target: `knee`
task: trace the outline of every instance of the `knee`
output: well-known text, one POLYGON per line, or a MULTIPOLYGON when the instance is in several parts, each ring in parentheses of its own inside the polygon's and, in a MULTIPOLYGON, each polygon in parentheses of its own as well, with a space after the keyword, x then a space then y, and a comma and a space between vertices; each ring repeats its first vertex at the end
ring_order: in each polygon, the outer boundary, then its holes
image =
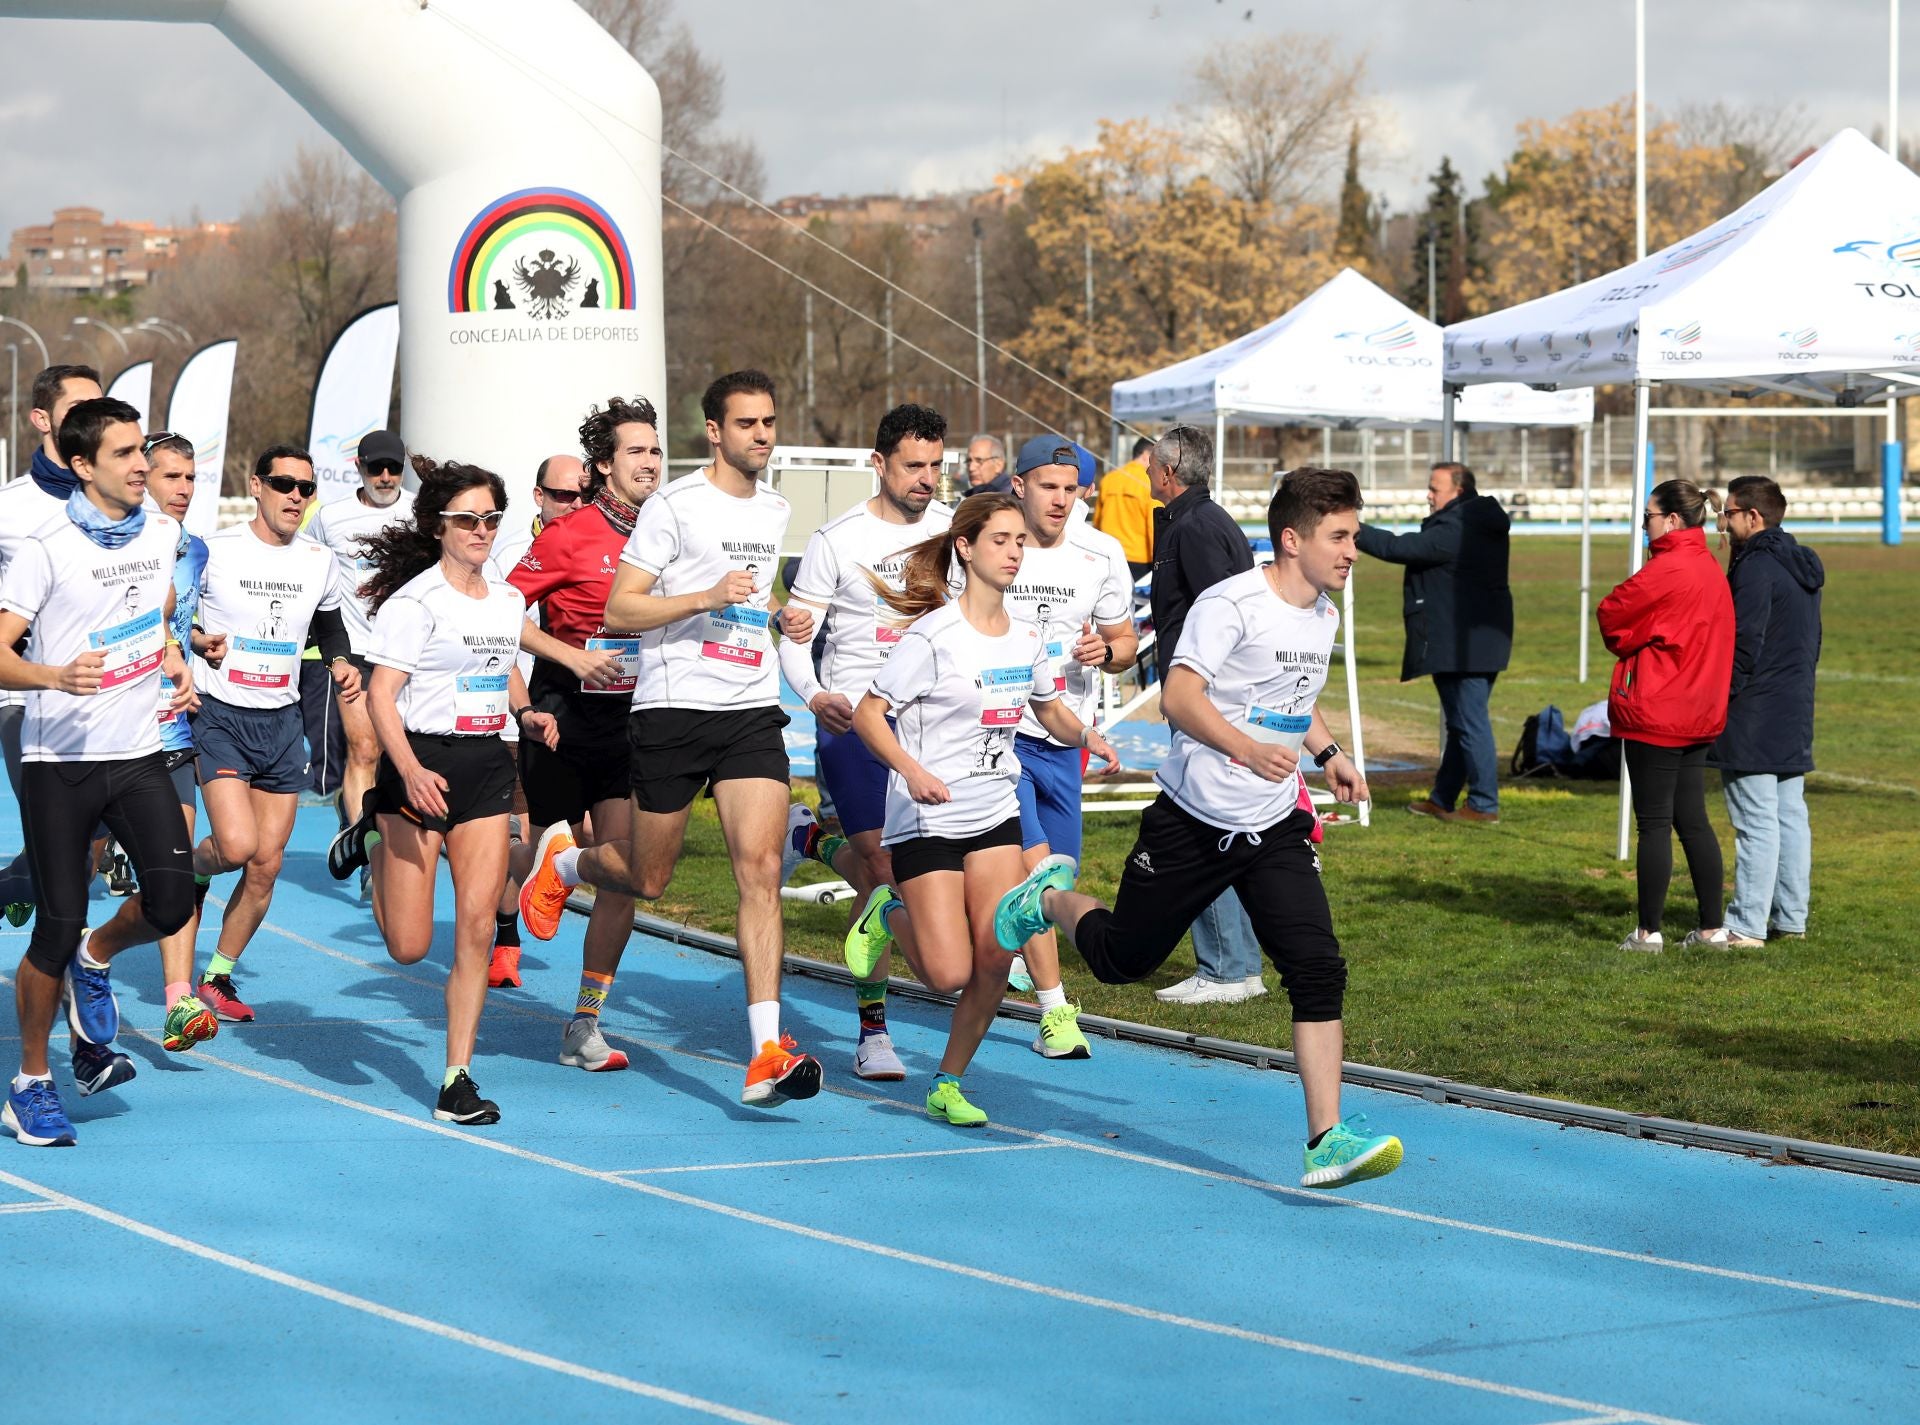
POLYGON ((630 893, 634 898, 649 901, 658 900, 665 892, 671 880, 671 867, 664 871, 655 871, 648 868, 636 868, 630 879, 630 893))
POLYGON ((147 923, 163 938, 182 930, 191 920, 195 907, 190 875, 157 877, 153 890, 142 890, 142 914, 147 923))
POLYGON ((781 855, 776 848, 766 851, 755 851, 744 856, 734 863, 734 873, 738 890, 743 898, 777 896, 780 880, 781 855))
POLYGON ((1311 1022, 1341 1019, 1348 971, 1344 958, 1335 950, 1332 954, 1290 963, 1281 969, 1282 984, 1288 996, 1294 1020, 1311 1022))
POLYGON ((956 963, 950 967, 945 965, 930 965, 925 967, 925 973, 920 976, 927 989, 940 994, 958 994, 965 989, 974 977, 973 966, 956 963))
POLYGON ((24 958, 25 962, 50 978, 58 979, 64 975, 68 964, 77 952, 85 928, 84 920, 50 917, 43 906, 37 913, 33 932, 24 958))
POLYGON ((269 882, 277 878, 281 871, 284 859, 284 849, 256 848, 255 853, 247 859, 246 870, 249 878, 259 878, 269 882))
POLYGON ((870 885, 894 885, 891 854, 882 848, 860 858, 862 871, 867 877, 870 885))
POLYGON ((364 766, 371 766, 377 762, 379 755, 379 743, 369 728, 365 732, 350 730, 347 735, 347 749, 350 762, 364 766))

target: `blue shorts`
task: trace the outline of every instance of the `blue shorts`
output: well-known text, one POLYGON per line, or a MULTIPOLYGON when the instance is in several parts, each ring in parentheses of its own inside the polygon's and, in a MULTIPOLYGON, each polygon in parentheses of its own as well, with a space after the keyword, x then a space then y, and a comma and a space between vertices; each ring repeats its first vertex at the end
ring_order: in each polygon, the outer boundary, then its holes
POLYGON ((297 703, 274 709, 253 709, 224 703, 213 696, 203 696, 200 710, 192 715, 191 724, 198 780, 202 786, 221 778, 235 778, 262 792, 298 794, 309 786, 309 759, 301 710, 297 703))
POLYGON ((816 774, 830 795, 846 836, 881 830, 885 822, 886 792, 890 771, 853 731, 835 734, 816 724, 816 774))
POLYGON ((1014 741, 1021 769, 1017 791, 1020 810, 1022 850, 1029 850, 1045 842, 1052 853, 1066 855, 1079 862, 1082 846, 1082 759, 1080 749, 1062 747, 1018 733, 1014 741))

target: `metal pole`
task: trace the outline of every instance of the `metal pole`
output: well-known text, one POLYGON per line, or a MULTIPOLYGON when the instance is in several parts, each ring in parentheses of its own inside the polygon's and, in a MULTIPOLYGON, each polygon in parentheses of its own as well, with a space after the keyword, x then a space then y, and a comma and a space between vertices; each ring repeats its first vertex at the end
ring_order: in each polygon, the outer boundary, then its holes
MULTIPOLYGON (((1356 767, 1364 779, 1365 771, 1364 740, 1358 691, 1354 609, 1353 572, 1351 570, 1343 594, 1343 654, 1348 696, 1349 714, 1350 753, 1356 767)), ((1359 822, 1363 826, 1370 826, 1370 800, 1358 803, 1359 822)))
POLYGON ((1216 408, 1215 446, 1214 453, 1213 498, 1224 505, 1224 440, 1226 417, 1225 410, 1216 408))
POLYGON ((1322 459, 1321 463, 1323 467, 1332 467, 1332 427, 1323 427, 1322 434, 1322 459))
POLYGON ((0 323, 18 327, 31 337, 41 356, 42 369, 53 365, 45 342, 34 328, 19 319, 0 314, 0 323))
MULTIPOLYGON (((7 345, 11 360, 9 416, 8 461, 10 466, 18 460, 17 427, 18 403, 19 343, 10 341, 7 345)), ((0 472, 0 480, 11 480, 16 472, 10 468, 0 472)))
POLYGON ((1645 123, 1645 0, 1635 0, 1635 97, 1634 116, 1635 138, 1635 214, 1636 260, 1644 258, 1647 251, 1645 123))
POLYGON ((1435 236, 1430 232, 1427 247, 1428 320, 1437 324, 1436 248, 1435 236))
POLYGON ((1582 427, 1581 456, 1581 549, 1579 599, 1579 680, 1583 685, 1589 677, 1589 660, 1591 577, 1591 535, 1592 489, 1591 477, 1592 427, 1590 423, 1582 427))
POLYGON ((1529 451, 1529 429, 1523 426, 1519 431, 1520 449, 1520 481, 1522 485, 1528 484, 1530 476, 1529 451))
POLYGON ((814 360, 815 354, 812 293, 810 289, 804 292, 805 354, 805 403, 806 417, 803 427, 803 438, 810 444, 813 438, 812 433, 815 422, 815 371, 814 360))
MULTIPOLYGON (((896 403, 895 398, 894 338, 893 319, 892 286, 888 285, 883 292, 883 305, 886 400, 887 409, 891 410, 896 403)), ((890 278, 890 260, 886 269, 890 278)))
MULTIPOLYGON (((1889 394, 1881 465, 1883 505, 1882 538, 1885 545, 1898 545, 1902 538, 1901 498, 1904 457, 1899 428, 1899 401, 1895 395, 1889 394)), ((1899 161, 1899 58, 1900 0, 1889 0, 1888 152, 1899 161)))
MULTIPOLYGON (((1635 429, 1633 478, 1630 484, 1633 496, 1633 509, 1643 511, 1651 487, 1652 453, 1648 443, 1648 415, 1650 382, 1639 378, 1635 383, 1635 429)), ((1617 848, 1617 859, 1624 861, 1629 856, 1631 824, 1631 788, 1623 742, 1621 756, 1617 848)), ((1638 521, 1631 536, 1630 574, 1639 572, 1644 558, 1644 523, 1638 521)))
POLYGON ((986 431, 986 351, 984 335, 983 227, 976 217, 972 222, 976 310, 976 375, 977 385, 976 430, 986 431))

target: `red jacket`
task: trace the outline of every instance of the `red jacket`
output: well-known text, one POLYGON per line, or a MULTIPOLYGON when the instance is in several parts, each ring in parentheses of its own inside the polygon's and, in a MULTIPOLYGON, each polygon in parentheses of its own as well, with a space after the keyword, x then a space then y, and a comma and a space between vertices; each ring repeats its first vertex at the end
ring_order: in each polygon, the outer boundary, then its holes
POLYGON ((1619 660, 1613 675, 1608 704, 1613 736, 1659 746, 1682 747, 1715 740, 1726 726, 1735 642, 1735 615, 1729 584, 1701 528, 1679 529, 1654 540, 1647 565, 1616 588, 1598 605, 1597 618, 1606 646, 1619 660))

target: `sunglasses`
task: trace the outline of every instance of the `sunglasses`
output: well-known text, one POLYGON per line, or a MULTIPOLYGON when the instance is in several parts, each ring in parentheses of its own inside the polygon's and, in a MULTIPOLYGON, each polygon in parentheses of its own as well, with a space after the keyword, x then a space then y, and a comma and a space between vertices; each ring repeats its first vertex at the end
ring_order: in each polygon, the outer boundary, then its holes
POLYGON ((262 483, 275 492, 283 495, 297 493, 303 498, 311 498, 316 494, 318 486, 315 480, 300 480, 289 476, 275 474, 261 477, 262 483))
POLYGON ((560 503, 571 503, 580 500, 583 496, 584 492, 580 490, 564 490, 541 485, 536 488, 546 499, 560 503))
POLYGON ((443 513, 442 518, 445 523, 462 532, 471 533, 483 528, 490 532, 496 531, 504 517, 504 512, 495 510, 483 514, 469 511, 443 513))
POLYGON ((366 464, 364 468, 369 475, 397 475, 402 473, 402 467, 399 462, 390 460, 377 460, 366 464))
POLYGON ((185 437, 170 431, 158 431, 147 434, 142 443, 142 455, 149 455, 157 446, 170 441, 178 441, 191 445, 185 437))

